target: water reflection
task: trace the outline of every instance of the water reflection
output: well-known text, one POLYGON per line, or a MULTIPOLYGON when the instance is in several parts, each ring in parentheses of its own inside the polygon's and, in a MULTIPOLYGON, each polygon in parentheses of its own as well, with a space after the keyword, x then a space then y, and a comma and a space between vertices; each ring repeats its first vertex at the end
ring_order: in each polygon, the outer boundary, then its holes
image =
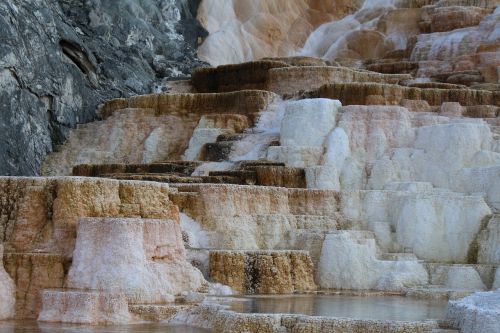
POLYGON ((212 331, 199 328, 195 328, 186 326, 175 326, 163 324, 142 324, 122 326, 109 326, 97 327, 76 325, 37 323, 36 321, 15 321, 13 322, 0 322, 0 333, 208 333, 212 331))
POLYGON ((427 300, 396 296, 370 296, 366 297, 358 296, 324 295, 292 295, 290 296, 273 297, 261 296, 247 297, 233 300, 229 302, 230 308, 234 311, 248 313, 278 313, 301 314, 315 316, 342 317, 359 319, 378 320, 417 321, 429 319, 441 319, 445 317, 447 302, 436 300, 427 300))

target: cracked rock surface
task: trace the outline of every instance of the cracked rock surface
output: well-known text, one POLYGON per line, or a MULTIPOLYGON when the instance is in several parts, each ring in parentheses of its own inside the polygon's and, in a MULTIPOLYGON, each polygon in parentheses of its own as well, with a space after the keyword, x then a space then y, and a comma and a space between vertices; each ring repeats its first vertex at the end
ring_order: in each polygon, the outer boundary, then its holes
POLYGON ((0 157, 0 175, 37 175, 43 158, 63 142, 70 128, 74 128, 77 124, 91 121, 97 118, 97 106, 104 101, 113 98, 151 92, 162 80, 189 75, 192 67, 201 63, 196 59, 194 48, 203 31, 195 21, 197 0, 142 0, 138 1, 88 0, 84 1, 68 0, 15 0, 0 2, 0 157))

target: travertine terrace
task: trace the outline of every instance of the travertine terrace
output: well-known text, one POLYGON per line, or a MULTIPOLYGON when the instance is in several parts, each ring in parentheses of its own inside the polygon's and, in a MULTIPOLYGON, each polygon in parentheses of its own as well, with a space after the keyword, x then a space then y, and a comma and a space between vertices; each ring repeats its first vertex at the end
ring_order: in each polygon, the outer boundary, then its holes
POLYGON ((199 326, 218 332, 498 332, 500 325, 500 1, 479 1, 229 1, 219 12, 216 1, 202 0, 198 17, 210 33, 200 48, 200 57, 215 66, 195 69, 189 81, 172 84, 177 91, 112 100, 100 106, 101 120, 79 126, 70 133, 68 140, 45 160, 39 178, 0 177, 0 240, 3 244, 3 264, 0 268, 0 317, 69 323, 110 324, 162 320, 199 326), (450 300, 447 317, 423 321, 386 321, 301 316, 290 314, 242 314, 203 298, 208 294, 220 296, 231 292, 238 295, 309 293, 335 293, 401 295, 409 298, 450 300))

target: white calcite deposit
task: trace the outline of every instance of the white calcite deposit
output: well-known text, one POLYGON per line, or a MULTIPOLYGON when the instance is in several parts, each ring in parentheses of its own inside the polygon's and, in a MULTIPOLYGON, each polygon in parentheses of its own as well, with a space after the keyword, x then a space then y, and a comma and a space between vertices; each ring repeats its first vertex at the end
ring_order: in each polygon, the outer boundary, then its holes
POLYGON ((479 292, 457 301, 450 301, 447 314, 447 319, 451 321, 452 325, 464 333, 493 333, 500 332, 500 290, 490 292, 479 292))
POLYGON ((2 260, 3 256, 3 247, 0 243, 0 320, 10 319, 14 317, 15 303, 15 299, 14 295, 15 291, 15 287, 14 283, 10 277, 6 272, 4 268, 2 260))
POLYGON ((334 234, 326 235, 318 267, 317 281, 322 288, 335 289, 373 289, 393 291, 401 291, 408 287, 420 286, 428 284, 428 274, 424 267, 416 260, 386 261, 377 258, 377 247, 375 239, 369 233, 361 231, 340 231, 334 234))
POLYGON ((186 291, 196 291, 202 288, 206 283, 201 273, 186 261, 180 226, 178 222, 171 220, 132 219, 103 219, 85 218, 78 221, 77 240, 73 257, 73 263, 68 274, 67 287, 74 289, 88 289, 125 294, 129 302, 136 303, 156 303, 173 301, 174 296, 186 291))
POLYGON ((397 190, 390 190, 364 191, 349 193, 345 193, 345 204, 343 212, 348 218, 364 220, 367 229, 372 230, 377 236, 383 249, 390 252, 408 248, 421 259, 439 262, 467 262, 467 257, 470 247, 482 226, 482 221, 492 212, 481 196, 468 196, 454 192, 434 190, 412 190, 403 183, 397 190))
POLYGON ((301 101, 285 102, 285 111, 281 122, 280 135, 281 146, 274 147, 270 147, 268 153, 268 159, 282 162, 286 162, 289 166, 300 167, 309 166, 318 164, 322 154, 324 145, 328 135, 335 126, 338 109, 342 106, 339 101, 328 99, 306 99, 301 101))
MULTIPOLYGON (((497 210, 500 185, 500 153, 496 151, 497 141, 486 122, 478 119, 456 118, 430 113, 416 113, 399 106, 350 106, 338 108, 338 102, 312 99, 295 102, 282 102, 285 110, 280 131, 280 146, 272 146, 268 148, 267 158, 293 166, 305 167, 308 188, 331 189, 341 192, 342 202, 339 212, 348 219, 361 222, 363 228, 374 232, 381 249, 386 252, 410 251, 422 259, 436 262, 467 263, 470 250, 484 224, 484 219, 497 210), (315 127, 309 121, 314 119, 315 127)), ((492 223, 491 232, 484 236, 484 255, 494 256, 495 228, 492 223)), ((450 103, 449 108, 462 108, 450 103)))

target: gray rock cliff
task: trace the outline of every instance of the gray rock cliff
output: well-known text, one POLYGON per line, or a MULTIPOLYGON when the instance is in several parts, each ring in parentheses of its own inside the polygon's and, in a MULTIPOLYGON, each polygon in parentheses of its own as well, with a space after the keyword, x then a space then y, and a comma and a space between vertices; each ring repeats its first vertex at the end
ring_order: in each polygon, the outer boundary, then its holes
POLYGON ((157 84, 163 80, 190 75, 191 68, 201 64, 196 58, 195 49, 199 37, 203 37, 205 33, 195 19, 198 0, 5 0, 0 2, 0 175, 36 175, 45 156, 63 142, 69 130, 79 124, 96 119, 97 106, 104 101, 113 98, 151 92, 157 84))

